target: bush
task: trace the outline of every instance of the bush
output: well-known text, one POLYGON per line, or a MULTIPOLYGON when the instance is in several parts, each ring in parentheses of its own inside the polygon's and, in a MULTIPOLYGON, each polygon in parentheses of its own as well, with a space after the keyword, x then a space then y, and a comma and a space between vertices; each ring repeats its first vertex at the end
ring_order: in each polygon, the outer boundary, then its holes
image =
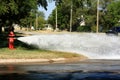
POLYGON ((91 30, 90 26, 79 26, 77 29, 78 32, 90 32, 91 30))
POLYGON ((96 32, 96 26, 92 26, 91 29, 92 32, 96 32))

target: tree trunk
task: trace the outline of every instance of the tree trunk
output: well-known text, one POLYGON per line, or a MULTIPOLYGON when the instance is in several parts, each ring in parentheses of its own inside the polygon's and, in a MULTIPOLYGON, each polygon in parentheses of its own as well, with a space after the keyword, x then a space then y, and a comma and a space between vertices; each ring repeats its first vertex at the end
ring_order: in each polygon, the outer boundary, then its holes
POLYGON ((2 32, 2 26, 0 26, 0 35, 2 32))

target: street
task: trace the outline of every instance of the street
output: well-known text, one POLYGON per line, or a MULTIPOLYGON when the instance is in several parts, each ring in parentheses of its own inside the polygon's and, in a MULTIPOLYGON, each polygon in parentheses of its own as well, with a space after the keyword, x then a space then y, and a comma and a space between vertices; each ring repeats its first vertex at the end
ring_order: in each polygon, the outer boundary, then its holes
POLYGON ((25 64, 12 64, 6 65, 8 64, 2 65, 0 65, 0 79, 15 80, 41 80, 39 79, 46 80, 79 80, 77 79, 82 80, 98 80, 97 78, 99 78, 99 80, 107 79, 107 80, 111 79, 114 80, 118 80, 120 79, 119 74, 120 76, 120 61, 118 60, 85 60, 87 61, 83 61, 71 63, 59 63, 41 64, 37 63, 25 64))

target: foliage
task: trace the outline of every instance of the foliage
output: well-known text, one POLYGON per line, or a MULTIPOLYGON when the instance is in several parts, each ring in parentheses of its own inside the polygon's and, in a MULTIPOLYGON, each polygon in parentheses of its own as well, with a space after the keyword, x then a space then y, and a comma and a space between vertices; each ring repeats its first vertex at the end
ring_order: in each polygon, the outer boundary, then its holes
POLYGON ((39 11, 35 12, 37 11, 31 11, 29 16, 27 16, 27 17, 20 20, 20 24, 21 26, 30 28, 30 27, 34 26, 34 28, 43 28, 45 23, 46 23, 45 19, 43 18, 45 17, 43 12, 39 11), (36 27, 36 18, 37 20, 38 27, 36 27))
POLYGON ((46 9, 47 5, 47 1, 45 0, 0 0, 0 30, 2 26, 10 26, 14 23, 19 23, 20 19, 22 19, 29 16, 31 11, 31 10, 35 10, 36 11, 38 6, 43 6, 46 10, 47 8, 46 9))
POLYGON ((96 32, 96 26, 92 26, 91 29, 92 32, 96 32))
MULTIPOLYGON (((65 0, 59 5, 57 5, 58 13, 58 25, 59 29, 63 30, 65 29, 69 30, 70 22, 70 13, 72 3, 73 5, 73 13, 72 18, 73 16, 72 23, 72 30, 75 31, 82 30, 82 27, 80 27, 81 15, 83 15, 85 22, 86 26, 89 26, 88 29, 86 28, 83 29, 83 31, 87 31, 91 30, 93 32, 95 31, 97 20, 97 1, 99 0, 75 0, 72 2, 71 2, 72 0, 65 0)), ((99 31, 105 31, 113 26, 118 25, 119 25, 118 21, 120 21, 120 7, 119 9, 120 5, 119 6, 120 2, 119 0, 100 0, 99 7, 98 6, 99 12, 99 31)), ((50 24, 55 25, 55 10, 53 10, 52 14, 49 16, 48 21, 50 24)))
MULTIPOLYGON (((71 12, 70 14, 71 6, 72 4, 73 6, 73 13, 72 18, 73 16, 72 25, 72 29, 73 31, 77 31, 77 27, 81 26, 79 24, 78 18, 82 15, 84 14, 85 9, 82 8, 85 8, 85 5, 90 6, 91 4, 90 5, 90 0, 76 0, 71 2, 71 0, 65 0, 59 5, 57 5, 58 15, 58 26, 60 30, 64 30, 65 29, 69 30, 70 24, 70 16, 71 12)), ((55 14, 55 9, 50 16, 49 15, 48 22, 54 26, 55 24, 55 17, 56 19, 55 14)))
POLYGON ((38 29, 43 29, 45 26, 46 22, 43 17, 39 16, 38 19, 38 29))
POLYGON ((48 18, 48 23, 50 23, 53 27, 55 30, 55 9, 54 11, 53 9, 52 14, 50 14, 50 16, 48 18))
POLYGON ((77 31, 80 32, 90 32, 91 30, 90 26, 79 26, 78 28, 77 26, 77 31))
POLYGON ((120 7, 119 9, 120 5, 120 1, 116 1, 114 2, 107 7, 108 10, 106 15, 108 16, 105 16, 109 18, 106 20, 110 23, 111 23, 112 26, 111 27, 118 24, 118 21, 120 21, 120 7))

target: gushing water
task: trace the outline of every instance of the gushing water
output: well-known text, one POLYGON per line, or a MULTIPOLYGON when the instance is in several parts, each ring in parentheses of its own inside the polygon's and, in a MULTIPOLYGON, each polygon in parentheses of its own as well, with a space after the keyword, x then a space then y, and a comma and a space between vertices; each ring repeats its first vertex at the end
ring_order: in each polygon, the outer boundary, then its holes
POLYGON ((63 34, 43 34, 30 36, 26 37, 21 37, 17 39, 19 40, 26 43, 30 45, 34 45, 41 49, 53 50, 58 51, 70 52, 74 52, 80 54, 82 54, 86 56, 91 59, 120 59, 120 41, 119 43, 120 39, 120 36, 108 36, 104 34, 85 33, 75 33, 69 34, 71 33, 67 33, 63 34))

